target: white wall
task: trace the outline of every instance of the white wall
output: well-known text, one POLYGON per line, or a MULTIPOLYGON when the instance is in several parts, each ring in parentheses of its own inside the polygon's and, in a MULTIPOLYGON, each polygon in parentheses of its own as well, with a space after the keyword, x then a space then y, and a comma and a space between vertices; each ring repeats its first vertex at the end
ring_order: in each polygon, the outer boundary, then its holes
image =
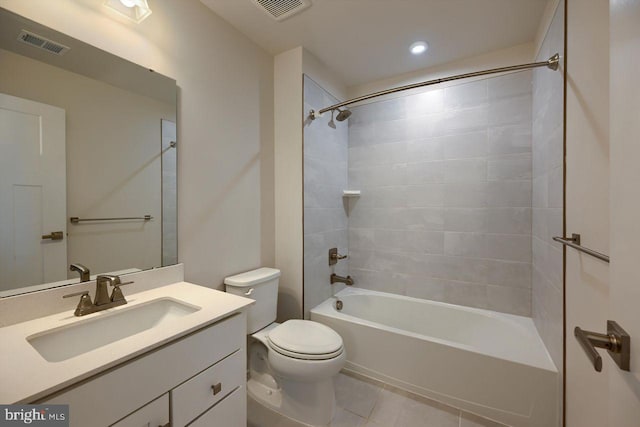
MULTIPOLYGON (((161 265, 161 228, 160 148, 161 138, 160 125, 161 119, 175 120, 175 105, 170 104, 118 88, 9 51, 0 50, 0 92, 63 108, 66 112, 67 216, 84 218, 103 217, 142 216, 148 214, 155 218, 151 221, 68 225, 67 263, 84 263, 95 273, 133 268, 146 269, 161 265)), ((68 277, 76 277, 77 273, 68 271, 68 277)))
POLYGON ((179 87, 178 138, 180 147, 178 173, 179 260, 185 262, 185 280, 213 287, 220 287, 225 276, 261 266, 274 264, 273 159, 273 58, 197 0, 155 0, 149 2, 153 14, 139 25, 130 22, 105 8, 102 1, 88 0, 0 0, 0 6, 115 54, 176 79, 179 87))
POLYGON ((303 203, 303 123, 308 113, 303 107, 303 73, 325 86, 333 96, 340 98, 346 94, 344 86, 336 76, 312 54, 301 47, 281 53, 275 57, 274 73, 275 137, 275 238, 276 266, 281 272, 278 316, 279 322, 291 318, 301 318, 303 313, 303 203))
MULTIPOLYGON (((314 55, 306 49, 302 49, 303 73, 310 77, 320 86, 334 97, 340 101, 347 99, 347 89, 338 76, 314 55)), ((327 107, 328 105, 322 106, 327 107)))
POLYGON ((303 97, 302 64, 302 48, 296 48, 275 56, 274 75, 275 174, 275 266, 281 270, 278 316, 278 321, 302 317, 303 279, 303 204, 302 161, 303 157, 302 140, 302 122, 301 117, 303 97))
MULTIPOLYGON (((580 233, 583 245, 605 254, 609 252, 609 2, 604 0, 567 0, 567 33, 566 156, 566 235, 580 233)), ((607 263, 567 248, 565 266, 566 336, 566 422, 569 427, 607 426, 607 402, 608 398, 607 365, 601 374, 595 372, 587 356, 573 335, 574 326, 579 326, 587 330, 602 332, 606 326, 609 291, 609 271, 607 263)), ((603 359, 610 359, 606 354, 602 354, 603 359)))
POLYGON ((547 35, 548 30, 551 25, 557 10, 560 0, 547 0, 547 4, 543 13, 543 15, 540 21, 537 32, 534 38, 533 44, 534 52, 534 59, 538 56, 547 35))

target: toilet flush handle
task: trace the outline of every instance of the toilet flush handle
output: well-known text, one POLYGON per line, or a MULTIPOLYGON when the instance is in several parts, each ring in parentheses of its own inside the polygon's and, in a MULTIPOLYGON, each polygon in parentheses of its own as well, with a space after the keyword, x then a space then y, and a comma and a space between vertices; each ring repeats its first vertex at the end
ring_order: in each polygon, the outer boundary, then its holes
POLYGON ((246 292, 244 294, 245 296, 249 296, 253 293, 254 289, 255 288, 252 288, 250 289, 246 292))

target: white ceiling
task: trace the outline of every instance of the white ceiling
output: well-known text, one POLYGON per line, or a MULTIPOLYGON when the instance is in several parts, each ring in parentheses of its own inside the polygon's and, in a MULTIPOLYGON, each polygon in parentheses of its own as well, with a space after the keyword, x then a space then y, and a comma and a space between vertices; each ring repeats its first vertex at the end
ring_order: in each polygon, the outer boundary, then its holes
POLYGON ((347 86, 357 85, 475 55, 532 41, 548 0, 314 0, 310 8, 282 22, 277 22, 254 5, 254 0, 200 0, 207 6, 262 47, 274 55, 302 45, 338 74, 347 86), (431 46, 426 55, 415 57, 408 52, 409 45, 416 40, 425 40, 431 46))

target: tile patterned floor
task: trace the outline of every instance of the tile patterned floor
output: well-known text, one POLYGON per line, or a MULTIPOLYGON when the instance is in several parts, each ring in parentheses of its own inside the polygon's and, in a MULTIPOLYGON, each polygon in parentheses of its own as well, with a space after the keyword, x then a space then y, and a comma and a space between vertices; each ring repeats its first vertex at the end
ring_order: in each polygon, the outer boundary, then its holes
MULTIPOLYGON (((461 411, 434 401, 416 396, 389 386, 383 385, 357 376, 341 373, 334 380, 335 384, 336 398, 338 409, 330 427, 501 427, 502 425, 461 411)), ((306 427, 302 424, 281 417, 274 413, 266 414, 263 407, 250 399, 249 408, 249 427, 306 427)))

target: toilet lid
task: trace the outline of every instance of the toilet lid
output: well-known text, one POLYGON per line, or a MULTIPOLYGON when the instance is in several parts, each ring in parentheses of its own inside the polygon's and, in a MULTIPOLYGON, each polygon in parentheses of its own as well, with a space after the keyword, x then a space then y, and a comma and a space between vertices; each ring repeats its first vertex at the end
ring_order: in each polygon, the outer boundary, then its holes
POLYGON ((269 332, 268 338, 270 342, 276 350, 286 355, 290 355, 294 357, 302 355, 311 356, 318 356, 321 358, 329 358, 334 357, 342 352, 343 342, 341 336, 330 328, 324 325, 313 321, 303 320, 288 320, 269 332))

